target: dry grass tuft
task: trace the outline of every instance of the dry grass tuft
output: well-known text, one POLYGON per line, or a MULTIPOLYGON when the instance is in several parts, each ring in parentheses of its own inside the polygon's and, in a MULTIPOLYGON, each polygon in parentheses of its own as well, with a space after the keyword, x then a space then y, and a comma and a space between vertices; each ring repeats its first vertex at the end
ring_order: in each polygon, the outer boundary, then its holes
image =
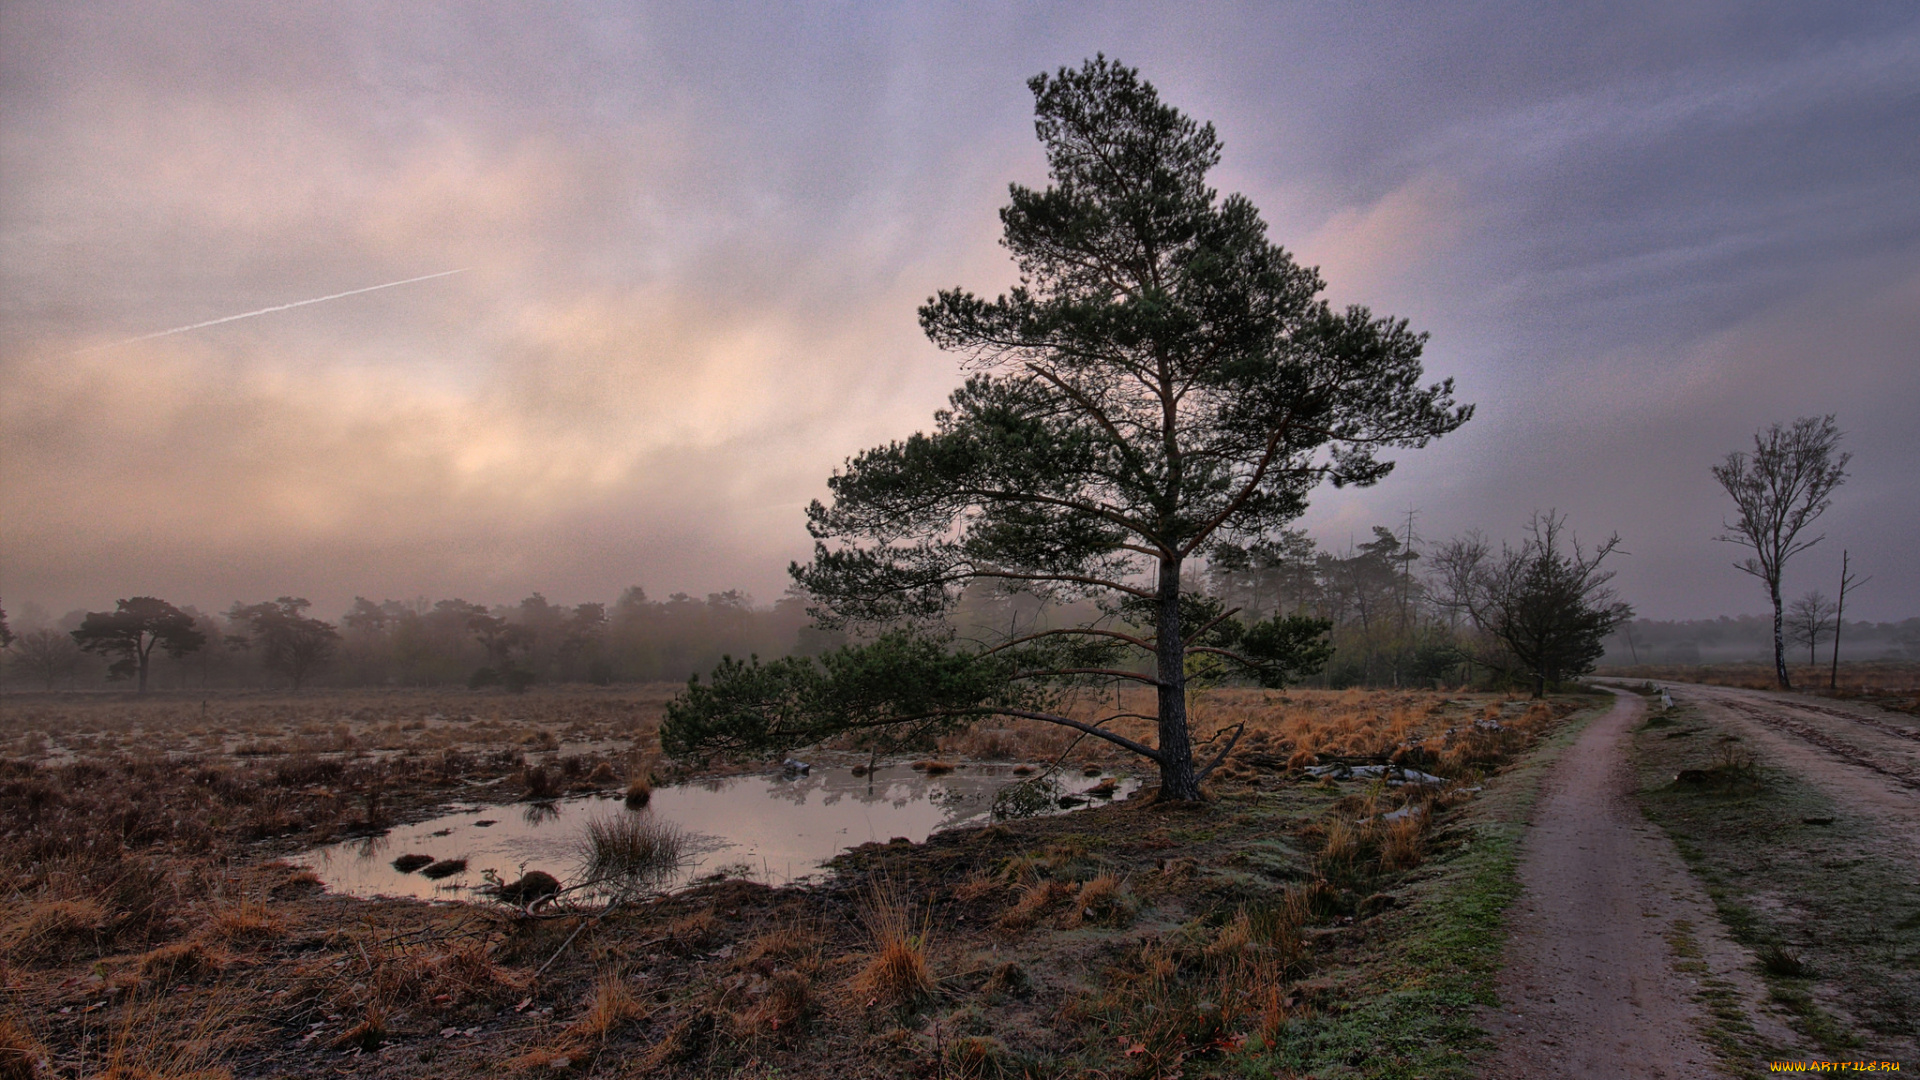
POLYGON ((1051 908, 1076 892, 1072 883, 1034 879, 1021 886, 1019 899, 996 923, 996 928, 1009 933, 1021 933, 1033 927, 1051 908))
POLYGON ((673 942, 685 948, 695 949, 703 947, 709 943, 719 923, 712 911, 700 910, 674 920, 667 926, 667 936, 673 942))
POLYGON ((251 902, 243 901, 236 904, 220 908, 216 911, 207 931, 208 936, 216 940, 247 944, 257 944, 281 938, 287 933, 284 921, 262 901, 251 902))
POLYGON ((528 800, 543 801, 555 798, 562 793, 564 786, 564 779, 559 771, 538 765, 527 765, 522 772, 522 779, 528 800))
POLYGON ((17 963, 51 958, 69 952, 82 941, 97 941, 105 932, 109 923, 109 914, 102 904, 89 898, 32 901, 22 906, 0 931, 0 951, 17 963))
POLYGON ((1074 900, 1073 924, 1122 925, 1133 915, 1133 905, 1125 893, 1120 879, 1112 873, 1104 873, 1089 880, 1082 885, 1074 900))
POLYGON ((1336 819, 1326 827, 1323 846, 1316 858, 1316 866, 1322 876, 1330 880, 1343 880, 1352 874, 1356 860, 1361 852, 1363 838, 1356 828, 1343 819, 1336 819))
POLYGON ((625 794, 625 805, 631 809, 641 809, 649 804, 653 791, 653 787, 650 777, 646 775, 641 775, 632 779, 625 794))
POLYGON ((1027 971, 1016 962, 1005 961, 993 970, 981 989, 981 994, 989 1000, 1005 996, 1024 998, 1031 995, 1033 988, 1033 981, 1027 971))
POLYGON ((142 977, 166 985, 195 981, 218 973, 225 965, 226 957, 198 939, 190 939, 161 946, 142 955, 138 961, 138 969, 142 977))
POLYGON ((1384 829, 1381 844, 1381 866, 1388 870, 1407 870, 1416 867, 1424 860, 1426 813, 1414 813, 1387 823, 1384 829))
POLYGON ((741 1033, 750 1037, 794 1032, 803 1026, 814 1008, 812 983, 808 976, 798 971, 782 970, 771 975, 764 991, 746 1010, 735 1017, 735 1026, 741 1033))
POLYGON ((906 1007, 916 1003, 935 988, 927 962, 928 917, 915 921, 909 904, 889 878, 876 881, 861 909, 861 919, 876 949, 872 958, 854 980, 854 991, 869 1006, 906 1007))
POLYGON ((384 1010, 375 1004, 369 1004, 362 1019, 333 1039, 331 1045, 336 1049, 350 1049, 373 1050, 378 1048, 388 1035, 387 1017, 384 1010))
POLYGON ((581 1039, 600 1040, 622 1027, 645 1017, 646 1010, 617 972, 604 972, 595 981, 591 1002, 585 1014, 568 1028, 569 1035, 581 1039))
POLYGON ((26 1027, 10 1018, 0 1018, 0 1080, 35 1080, 42 1075, 41 1068, 47 1056, 46 1050, 26 1027))
POLYGON ((468 942, 456 945, 431 959, 428 965, 434 989, 456 1003, 471 1001, 494 1002, 509 1000, 524 991, 531 981, 529 973, 512 971, 498 965, 484 944, 468 942))
POLYGON ((558 1072, 570 1069, 580 1056, 579 1051, 570 1046, 562 1045, 554 1047, 535 1047, 509 1059, 504 1063, 508 1069, 516 1071, 529 1071, 544 1070, 558 1072))
POLYGON ((737 962, 743 968, 769 968, 775 964, 791 964, 812 956, 821 946, 821 937, 812 930, 796 925, 790 925, 767 931, 748 943, 737 962))
POLYGON ((953 895, 958 900, 969 903, 982 898, 1000 889, 1005 883, 1001 875, 990 870, 981 869, 973 872, 965 879, 953 888, 953 895))

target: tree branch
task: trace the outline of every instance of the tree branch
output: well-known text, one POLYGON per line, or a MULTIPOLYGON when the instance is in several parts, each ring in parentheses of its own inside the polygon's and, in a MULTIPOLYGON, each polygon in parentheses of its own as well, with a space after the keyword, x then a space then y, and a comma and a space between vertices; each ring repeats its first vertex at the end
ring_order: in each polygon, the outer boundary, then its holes
POLYGON ((1096 586, 1110 589, 1150 600, 1156 595, 1150 591, 1091 576, 1066 574, 1021 574, 1008 571, 973 570, 969 576, 997 578, 1010 580, 1068 582, 1096 586))
POLYGON ((1116 631, 1097 628, 1059 628, 1025 635, 985 650, 980 655, 990 655, 1011 647, 1031 641, 1053 636, 1072 635, 1103 636, 1121 640, 1149 652, 1153 651, 1153 645, 1146 640, 1116 631))
POLYGON ((1086 668, 1066 668, 1064 669, 1045 669, 1015 673, 1011 678, 1017 679, 1028 679, 1067 675, 1101 675, 1132 680, 1157 687, 1164 685, 1160 680, 1152 676, 1120 669, 1086 668))
POLYGON ((1246 726, 1246 721, 1242 721, 1236 728, 1232 737, 1225 746, 1211 760, 1207 765, 1196 773, 1196 782, 1203 782, 1226 757, 1232 750, 1239 740, 1246 726))

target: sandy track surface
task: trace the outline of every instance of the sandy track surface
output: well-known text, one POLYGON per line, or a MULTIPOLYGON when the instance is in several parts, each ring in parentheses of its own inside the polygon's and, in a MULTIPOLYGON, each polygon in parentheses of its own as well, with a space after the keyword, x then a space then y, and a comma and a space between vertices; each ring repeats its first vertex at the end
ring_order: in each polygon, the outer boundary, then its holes
POLYGON ((1749 1015, 1755 1015, 1761 989, 1745 968, 1746 954, 1722 935, 1709 900, 1665 835, 1642 818, 1633 797, 1637 786, 1629 760, 1630 733, 1644 711, 1639 697, 1622 694, 1607 714, 1593 721, 1546 775, 1522 849, 1519 876, 1523 891, 1513 913, 1504 971, 1499 979, 1500 1010, 1485 1017, 1498 1045, 1485 1074, 1491 1080, 1549 1077, 1690 1078, 1724 1076, 1701 1033, 1702 1009, 1694 1000, 1695 980, 1676 971, 1668 935, 1682 929, 1699 943, 1710 971, 1734 984, 1747 999, 1749 1015))
POLYGON ((1669 684, 1677 702, 1699 705, 1708 718, 1734 732, 1778 766, 1815 785, 1848 810, 1879 820, 1884 827, 1889 850, 1920 864, 1920 719, 1875 707, 1839 701, 1799 699, 1785 694, 1696 684, 1669 684))

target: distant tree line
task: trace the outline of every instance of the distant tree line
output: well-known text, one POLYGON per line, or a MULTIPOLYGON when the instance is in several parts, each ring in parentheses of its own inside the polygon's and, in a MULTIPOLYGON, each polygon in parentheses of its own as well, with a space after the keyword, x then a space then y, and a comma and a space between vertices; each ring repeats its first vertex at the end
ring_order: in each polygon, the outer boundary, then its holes
POLYGON ((73 611, 56 621, 41 612, 4 631, 5 676, 13 688, 68 689, 123 683, 130 689, 247 688, 325 686, 498 686, 517 691, 539 683, 679 681, 715 665, 725 655, 813 653, 833 647, 840 638, 811 628, 804 597, 789 594, 770 607, 755 606, 748 595, 732 590, 697 599, 679 592, 657 602, 636 585, 608 603, 555 604, 536 592, 515 605, 484 606, 461 599, 370 600, 360 596, 336 622, 314 617, 308 599, 289 596, 253 603, 237 602, 218 614, 148 596, 121 600, 112 611, 73 611))
MULTIPOLYGON (((113 611, 72 611, 56 622, 40 612, 6 647, 8 682, 16 689, 94 688, 124 680, 133 689, 461 686, 523 690, 537 684, 678 681, 712 670, 724 657, 818 656, 848 642, 845 634, 814 627, 806 594, 794 589, 769 607, 738 591, 653 600, 637 585, 610 603, 555 604, 537 591, 514 605, 484 605, 460 599, 371 600, 361 596, 334 622, 313 616, 307 599, 291 596, 234 605, 217 614, 147 596, 122 600, 113 611)), ((1316 638, 1314 671, 1291 681, 1318 687, 1508 684, 1538 690, 1586 672, 1618 636, 1613 629, 1630 614, 1605 585, 1612 574, 1599 566, 1613 544, 1587 550, 1572 542, 1559 515, 1537 515, 1519 546, 1494 545, 1476 533, 1423 549, 1411 522, 1372 528, 1372 540, 1328 551, 1300 531, 1244 547, 1218 545, 1195 574, 1190 588, 1218 611, 1237 610, 1246 621, 1287 620, 1292 632, 1316 638)), ((955 615, 963 635, 1016 634, 1099 618, 1099 613, 984 582, 970 589, 955 615)))
MULTIPOLYGON (((1606 639, 1602 665, 1752 663, 1771 664, 1773 659, 1772 623, 1770 614, 1711 619, 1668 621, 1637 619, 1623 625, 1606 639)), ((1920 661, 1920 617, 1894 622, 1877 622, 1847 619, 1842 628, 1841 660, 1891 660, 1920 661)), ((1794 663, 1824 664, 1828 660, 1833 628, 1833 604, 1822 595, 1809 593, 1793 603, 1786 620, 1786 633, 1794 663)))

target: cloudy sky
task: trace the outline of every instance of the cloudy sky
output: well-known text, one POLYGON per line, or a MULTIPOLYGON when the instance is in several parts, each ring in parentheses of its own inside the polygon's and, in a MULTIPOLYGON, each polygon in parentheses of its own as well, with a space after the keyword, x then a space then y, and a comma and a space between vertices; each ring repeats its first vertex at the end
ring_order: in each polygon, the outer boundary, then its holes
POLYGON ((534 589, 562 602, 743 587, 768 602, 807 548, 802 509, 846 455, 923 427, 960 375, 917 331, 915 307, 939 287, 999 292, 1012 278, 994 218, 1010 181, 1045 182, 1025 78, 1104 52, 1140 69, 1172 104, 1215 124, 1227 150, 1216 184, 1261 206, 1275 238, 1324 272, 1333 299, 1404 316, 1431 333, 1428 372, 1453 378, 1479 415, 1366 492, 1322 491, 1304 524, 1336 548, 1416 508, 1421 535, 1516 535, 1533 509, 1561 508, 1584 537, 1623 536, 1619 586, 1645 616, 1678 618, 1762 611, 1765 597, 1713 541, 1725 506, 1706 469, 1769 422, 1833 412, 1855 457, 1817 547, 1789 567, 1788 591, 1832 586, 1843 545, 1876 580, 1849 610, 1879 620, 1920 614, 1920 31, 1912 3, 1478 5, 698 3, 53 3, 0 5, 0 598, 59 611, 147 593, 209 609, 294 592, 333 618, 354 595, 512 601, 534 589), (162 337, 128 338, 452 269, 460 273, 162 337))

